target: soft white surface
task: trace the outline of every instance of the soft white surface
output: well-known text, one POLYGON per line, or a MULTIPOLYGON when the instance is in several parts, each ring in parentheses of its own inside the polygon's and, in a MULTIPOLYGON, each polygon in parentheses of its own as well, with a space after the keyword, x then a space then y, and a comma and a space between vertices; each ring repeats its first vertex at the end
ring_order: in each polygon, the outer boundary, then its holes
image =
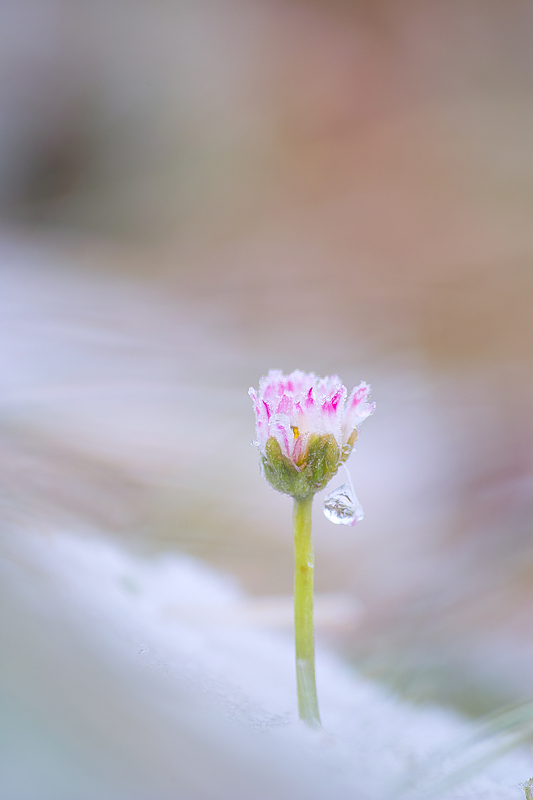
MULTIPOLYGON (((318 650, 317 671, 324 733, 311 732, 296 719, 292 637, 263 629, 230 613, 248 600, 232 581, 190 558, 171 554, 153 559, 135 556, 95 532, 40 532, 4 537, 4 557, 0 563, 4 591, 20 620, 26 612, 36 620, 47 644, 31 641, 33 665, 26 665, 16 649, 21 644, 4 625, 3 638, 28 676, 11 680, 21 687, 41 675, 40 693, 58 698, 54 719, 59 740, 72 738, 77 758, 81 749, 85 759, 72 778, 80 798, 92 796, 89 776, 110 742, 109 762, 99 774, 98 797, 283 798, 363 798, 400 797, 429 758, 437 754, 430 782, 441 774, 439 754, 470 733, 469 726, 443 710, 411 708, 355 674, 330 653, 318 650), (226 624, 220 609, 229 608, 226 624), (77 669, 81 651, 84 667, 77 669)), ((478 799, 521 798, 519 784, 533 771, 533 761, 517 752, 475 777, 470 784, 444 792, 442 796, 478 799)), ((48 774, 50 791, 41 775, 39 786, 26 786, 26 794, 14 793, 20 780, 14 760, 0 772, 1 796, 32 798, 71 797, 54 788, 57 776, 48 774)))

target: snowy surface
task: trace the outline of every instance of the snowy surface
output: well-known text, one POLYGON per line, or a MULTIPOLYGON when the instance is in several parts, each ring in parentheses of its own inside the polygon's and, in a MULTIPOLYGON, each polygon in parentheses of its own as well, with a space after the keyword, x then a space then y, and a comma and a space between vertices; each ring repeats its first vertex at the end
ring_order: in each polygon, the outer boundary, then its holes
MULTIPOLYGON (((308 730, 297 720, 291 637, 254 624, 253 614, 238 614, 249 602, 233 581, 191 558, 170 554, 151 559, 135 555, 95 532, 29 532, 4 538, 4 556, 0 565, 6 612, 15 610, 21 626, 15 633, 3 619, 3 639, 18 670, 11 674, 11 682, 32 706, 31 685, 38 674, 41 713, 54 715, 56 751, 44 771, 35 768, 23 773, 13 740, 0 772, 1 796, 44 800, 64 797, 141 798, 371 798, 427 796, 408 788, 431 763, 430 796, 507 799, 522 797, 519 785, 533 770, 533 760, 518 751, 495 763, 465 784, 438 792, 441 777, 453 770, 453 758, 443 771, 440 756, 470 736, 469 724, 442 710, 413 708, 356 675, 330 653, 319 649, 317 662, 319 695, 324 727, 323 734, 308 730), (28 619, 32 620, 32 664, 25 664, 21 650, 28 619), (65 738, 75 755, 65 753, 65 738), (72 774, 65 774, 65 758, 72 774)), ((25 763, 33 765, 44 743, 37 741, 33 756, 25 754, 25 763)))

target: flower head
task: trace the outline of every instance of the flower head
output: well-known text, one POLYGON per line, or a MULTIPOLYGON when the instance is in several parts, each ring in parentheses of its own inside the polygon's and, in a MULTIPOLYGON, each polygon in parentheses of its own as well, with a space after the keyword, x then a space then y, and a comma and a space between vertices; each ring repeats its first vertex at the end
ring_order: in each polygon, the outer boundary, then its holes
POLYGON ((255 406, 257 440, 265 475, 274 488, 295 497, 305 497, 323 488, 350 454, 357 438, 357 427, 374 411, 374 403, 367 402, 371 387, 363 382, 353 389, 349 396, 346 388, 337 376, 319 378, 313 373, 304 373, 297 370, 286 376, 280 370, 271 370, 267 376, 261 378, 258 393, 251 387, 249 393, 255 406))

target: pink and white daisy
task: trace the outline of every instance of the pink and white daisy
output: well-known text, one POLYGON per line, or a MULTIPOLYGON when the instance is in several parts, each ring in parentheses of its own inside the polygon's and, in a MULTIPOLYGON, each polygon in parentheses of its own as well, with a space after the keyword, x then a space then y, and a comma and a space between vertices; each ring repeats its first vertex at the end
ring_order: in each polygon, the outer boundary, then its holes
MULTIPOLYGON (((315 459, 321 454, 317 450, 317 441, 321 442, 329 448, 327 456, 329 465, 321 479, 316 479, 310 491, 316 491, 318 486, 335 474, 341 462, 346 460, 356 440, 358 427, 374 411, 374 403, 367 402, 371 387, 363 382, 353 389, 349 396, 346 388, 336 375, 319 379, 314 373, 304 373, 297 370, 286 376, 280 370, 271 370, 268 375, 261 378, 258 393, 251 387, 249 393, 255 407, 257 444, 266 469, 274 456, 278 462, 281 456, 285 471, 292 466, 298 473, 306 468, 310 452, 315 459), (272 439, 280 446, 272 449, 272 439), (336 459, 331 451, 336 443, 336 459), (333 471, 332 459, 337 462, 333 471)), ((282 491, 292 494, 290 490, 274 486, 282 491)), ((274 484, 267 469, 266 476, 274 484)), ((316 478, 316 470, 313 466, 313 474, 316 478)))

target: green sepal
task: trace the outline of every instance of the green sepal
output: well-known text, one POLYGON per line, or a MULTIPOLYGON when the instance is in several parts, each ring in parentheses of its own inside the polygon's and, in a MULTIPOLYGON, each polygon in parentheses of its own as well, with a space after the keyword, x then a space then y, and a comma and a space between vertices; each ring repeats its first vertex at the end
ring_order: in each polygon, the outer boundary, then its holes
POLYGON ((342 463, 345 463, 350 455, 356 442, 358 437, 358 433, 357 429, 354 429, 351 434, 346 444, 343 446, 340 459, 342 463))
POLYGON ((316 435, 311 437, 309 444, 306 461, 306 469, 308 470, 311 483, 314 491, 320 491, 337 472, 339 465, 339 448, 334 436, 330 434, 326 435, 316 435))
POLYGON ((299 479, 301 474, 298 469, 289 458, 282 453, 279 443, 274 437, 270 437, 266 444, 266 454, 262 458, 265 477, 276 490, 292 496, 297 496, 297 491, 299 488, 299 479))
POLYGON ((296 498, 304 498, 323 489, 338 470, 341 462, 339 447, 333 435, 313 435, 309 440, 307 450, 299 469, 287 456, 282 453, 279 443, 275 437, 270 437, 266 444, 265 454, 262 458, 265 477, 276 490, 296 498))

